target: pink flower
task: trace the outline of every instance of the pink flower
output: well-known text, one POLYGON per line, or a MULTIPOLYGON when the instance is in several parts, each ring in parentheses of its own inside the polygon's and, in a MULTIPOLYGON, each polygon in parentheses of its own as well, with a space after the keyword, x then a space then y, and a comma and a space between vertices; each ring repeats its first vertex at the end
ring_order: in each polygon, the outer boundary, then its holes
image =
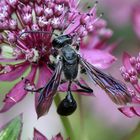
POLYGON ((127 1, 129 0, 122 0, 124 1, 120 0, 115 1, 113 0, 99 0, 102 2, 100 2, 105 11, 107 12, 107 16, 108 16, 113 25, 120 27, 120 26, 124 26, 130 22, 131 14, 132 9, 135 4, 140 2, 138 1, 140 0, 135 0, 131 1, 133 0, 127 1))
POLYGON ((140 73, 140 54, 136 57, 131 56, 127 53, 124 53, 123 58, 123 65, 120 69, 121 74, 123 78, 125 81, 130 83, 134 88, 134 90, 130 89, 129 92, 131 93, 132 97, 132 103, 129 105, 131 106, 121 107, 118 109, 127 116, 130 117, 137 116, 135 115, 140 116, 140 87, 139 79, 140 73))
POLYGON ((134 6, 132 13, 132 21, 134 30, 140 40, 140 4, 138 4, 134 6))
MULTIPOLYGON (((48 82, 52 75, 53 71, 50 67, 53 61, 50 57, 58 53, 52 46, 53 35, 57 32, 67 34, 73 37, 73 44, 75 45, 80 42, 80 51, 84 58, 88 60, 92 64, 100 68, 105 68, 109 67, 116 58, 110 54, 111 50, 117 45, 113 44, 109 47, 105 42, 112 36, 112 31, 106 28, 106 22, 102 19, 96 16, 96 5, 91 9, 87 12, 84 13, 80 11, 79 7, 79 3, 75 0, 57 0, 53 1, 45 0, 35 0, 34 2, 27 0, 22 1, 16 0, 4 0, 0 2, 0 31, 1 29, 0 40, 1 47, 0 54, 0 62, 6 63, 6 65, 2 64, 0 66, 0 81, 12 81, 21 78, 21 79, 6 95, 4 101, 4 105, 0 111, 1 113, 6 111, 19 102, 29 93, 24 88, 32 90, 42 87, 48 82), (88 34, 91 34, 89 43, 87 43, 84 41, 88 34), (22 75, 28 71, 29 69, 31 71, 23 79, 22 75), (35 79, 39 70, 37 84, 35 84, 35 79)), ((45 110, 48 111, 51 105, 52 101, 54 95, 52 93, 51 96, 45 105, 45 110)), ((36 108, 38 105, 38 98, 39 94, 36 94, 35 98, 35 102, 36 108)), ((59 88, 63 91, 66 87, 65 85, 63 89, 60 85, 59 88)), ((38 112, 37 110, 38 116, 42 116, 38 112)), ((83 95, 87 95, 86 93, 83 95)))
MULTIPOLYGON (((34 136, 33 140, 49 140, 47 138, 36 129, 34 129, 34 136)), ((64 140, 60 133, 57 134, 57 135, 51 138, 51 140, 64 140)), ((69 138, 66 140, 71 140, 69 138)))

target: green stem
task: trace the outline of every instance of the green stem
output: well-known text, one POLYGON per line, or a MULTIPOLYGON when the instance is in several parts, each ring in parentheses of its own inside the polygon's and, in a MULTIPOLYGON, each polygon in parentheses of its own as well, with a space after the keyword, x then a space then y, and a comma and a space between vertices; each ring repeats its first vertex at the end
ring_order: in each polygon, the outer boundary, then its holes
MULTIPOLYGON (((75 139, 74 136, 73 130, 69 120, 68 117, 66 117, 60 116, 61 121, 63 125, 65 132, 66 133, 69 138, 70 136, 70 139, 74 140, 75 139)), ((56 105, 57 107, 58 105, 61 101, 61 99, 59 95, 58 93, 54 100, 56 105)))
POLYGON ((124 140, 136 140, 140 139, 140 123, 139 123, 136 128, 131 134, 124 138, 124 140))
POLYGON ((80 122, 80 126, 81 130, 80 128, 81 132, 79 133, 81 133, 80 138, 82 139, 84 136, 84 110, 82 104, 82 99, 81 95, 79 96, 78 94, 77 96, 79 108, 80 122))

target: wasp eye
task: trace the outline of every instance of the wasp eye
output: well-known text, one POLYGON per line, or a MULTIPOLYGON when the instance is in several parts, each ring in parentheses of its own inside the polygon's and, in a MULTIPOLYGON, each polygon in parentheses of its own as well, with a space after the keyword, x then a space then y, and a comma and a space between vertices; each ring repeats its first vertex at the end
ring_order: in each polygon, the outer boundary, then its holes
POLYGON ((52 40, 52 44, 54 48, 59 49, 63 47, 67 44, 71 44, 72 42, 72 38, 68 35, 61 35, 56 38, 52 40))
POLYGON ((62 100, 58 106, 57 111, 58 114, 63 116, 67 116, 72 114, 76 109, 77 108, 77 104, 73 97, 71 93, 69 94, 65 97, 66 98, 62 100))

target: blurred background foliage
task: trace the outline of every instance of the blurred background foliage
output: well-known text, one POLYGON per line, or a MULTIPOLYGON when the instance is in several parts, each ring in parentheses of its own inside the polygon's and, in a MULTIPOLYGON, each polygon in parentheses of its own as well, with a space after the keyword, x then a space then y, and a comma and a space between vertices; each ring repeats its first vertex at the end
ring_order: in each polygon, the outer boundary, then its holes
POLYGON ((6 140, 10 139, 11 140, 15 140, 20 138, 20 134, 22 126, 22 120, 21 122, 22 116, 21 114, 20 116, 19 116, 15 118, 10 122, 5 125, 0 132, 0 140, 6 140))
MULTIPOLYGON (((140 140, 140 131, 139 118, 127 118, 117 110, 117 106, 112 103, 104 93, 103 91, 95 87, 94 91, 97 97, 83 97, 85 96, 76 97, 79 102, 78 108, 76 112, 68 118, 70 122, 74 135, 74 139, 73 137, 72 140, 117 140, 140 140)), ((135 56, 139 51, 140 46, 140 42, 133 31, 131 19, 131 13, 133 6, 140 0, 130 0, 128 3, 128 0, 118 0, 113 3, 114 0, 100 0, 98 5, 99 9, 99 13, 104 11, 104 19, 106 19, 108 23, 108 27, 112 29, 114 32, 113 36, 110 42, 114 42, 122 38, 122 41, 114 51, 114 55, 118 58, 118 61, 110 68, 106 71, 114 76, 122 80, 121 75, 120 77, 119 69, 122 63, 121 61, 122 59, 121 57, 124 51, 126 51, 135 56)), ((60 132, 67 137, 67 135, 63 129, 61 122, 61 120, 65 121, 65 118, 60 119, 60 116, 56 112, 55 104, 52 106, 48 114, 38 120, 35 113, 34 104, 34 94, 30 94, 20 103, 19 103, 7 112, 0 115, 0 127, 13 118, 22 112, 23 112, 23 129, 21 139, 24 140, 32 139, 33 135, 33 127, 35 127, 41 132, 45 135, 50 138, 56 133, 60 132)), ((7 83, 9 82, 0 82, 0 106, 2 106, 2 101, 5 95, 17 81, 7 83)), ((88 3, 86 4, 90 5, 94 4, 92 0, 84 0, 83 3, 88 3)), ((62 99, 64 95, 60 93, 62 99)), ((17 120, 17 128, 19 124, 17 120)), ((10 128, 15 122, 9 126, 10 128)), ((1 139, 4 140, 9 140, 7 139, 1 139)), ((16 125, 13 126, 16 127, 16 125)))

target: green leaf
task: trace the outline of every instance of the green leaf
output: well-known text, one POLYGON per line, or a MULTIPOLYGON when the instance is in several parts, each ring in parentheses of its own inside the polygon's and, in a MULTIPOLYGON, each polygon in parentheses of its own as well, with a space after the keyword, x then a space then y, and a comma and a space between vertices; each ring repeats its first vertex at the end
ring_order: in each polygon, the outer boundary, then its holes
POLYGON ((19 140, 20 138, 21 131, 22 127, 22 115, 20 115, 18 116, 9 122, 1 128, 0 129, 0 140, 19 140))
POLYGON ((140 122, 135 129, 134 129, 132 133, 124 138, 124 140, 140 140, 140 122))

